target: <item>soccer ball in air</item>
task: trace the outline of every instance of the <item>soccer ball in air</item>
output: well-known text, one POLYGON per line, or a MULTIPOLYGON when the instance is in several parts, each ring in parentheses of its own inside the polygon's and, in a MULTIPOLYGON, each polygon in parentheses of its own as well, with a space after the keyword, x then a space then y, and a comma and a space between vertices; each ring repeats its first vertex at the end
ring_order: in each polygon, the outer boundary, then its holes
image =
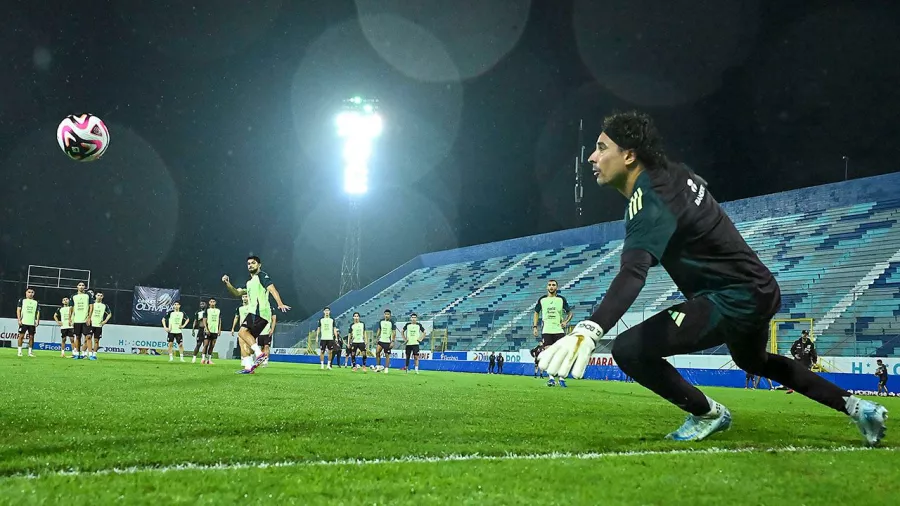
POLYGON ((108 129, 101 119, 91 114, 83 114, 79 115, 69 115, 59 124, 57 132, 57 139, 60 147, 68 157, 77 161, 93 161, 98 159, 104 154, 108 147, 110 139, 108 129))

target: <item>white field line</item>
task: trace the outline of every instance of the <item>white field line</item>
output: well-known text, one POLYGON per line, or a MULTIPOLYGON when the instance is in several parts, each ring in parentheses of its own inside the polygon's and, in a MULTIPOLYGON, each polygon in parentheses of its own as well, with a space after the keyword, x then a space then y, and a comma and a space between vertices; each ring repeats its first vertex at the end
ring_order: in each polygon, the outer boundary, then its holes
POLYGON ((88 476, 125 475, 147 473, 162 473, 197 470, 202 471, 229 471, 233 470, 333 466, 364 466, 385 464, 462 462, 469 461, 521 461, 544 460, 598 460, 619 458, 663 456, 748 454, 781 453, 845 453, 870 451, 891 452, 898 450, 892 447, 877 449, 862 446, 856 447, 845 446, 839 447, 806 447, 787 446, 771 448, 711 448, 699 449, 577 453, 557 452, 541 454, 508 454, 495 456, 477 454, 455 454, 443 456, 409 456, 380 459, 346 459, 311 461, 256 462, 205 464, 187 463, 165 466, 137 466, 89 471, 75 469, 37 473, 26 473, 1 477, 0 480, 16 478, 38 479, 56 476, 88 476))

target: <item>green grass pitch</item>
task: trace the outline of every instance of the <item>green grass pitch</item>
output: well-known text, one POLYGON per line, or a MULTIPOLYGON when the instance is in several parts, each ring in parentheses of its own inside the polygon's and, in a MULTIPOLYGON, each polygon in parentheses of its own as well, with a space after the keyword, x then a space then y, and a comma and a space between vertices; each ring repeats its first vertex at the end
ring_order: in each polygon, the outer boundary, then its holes
MULTIPOLYGON (((547 388, 541 380, 525 377, 426 372, 417 376, 394 369, 387 375, 338 369, 323 372, 316 366, 274 363, 252 376, 236 376, 237 362, 222 360, 212 366, 168 361, 166 357, 103 356, 97 361, 62 359, 54 352, 36 352, 38 358, 16 357, 13 349, 0 349, 0 442, 0 503, 5 504, 388 504, 586 504, 757 504, 897 504, 900 487, 900 447, 891 430, 882 448, 868 451, 848 418, 801 397, 778 392, 709 388, 707 393, 732 409, 733 429, 701 443, 686 444, 664 441, 663 436, 682 422, 682 412, 635 384, 571 380, 567 389, 547 388)), ((881 399, 894 414, 900 412, 900 398, 881 399)))

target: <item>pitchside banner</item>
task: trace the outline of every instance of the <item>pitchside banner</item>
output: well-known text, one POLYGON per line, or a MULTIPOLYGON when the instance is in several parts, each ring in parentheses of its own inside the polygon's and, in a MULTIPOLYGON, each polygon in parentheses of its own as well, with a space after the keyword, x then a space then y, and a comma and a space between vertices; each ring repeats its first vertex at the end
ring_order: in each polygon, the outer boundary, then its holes
POLYGON ((133 294, 132 323, 139 325, 158 325, 168 312, 172 311, 174 302, 180 300, 180 289, 171 289, 139 286, 135 286, 133 294))
MULTIPOLYGON (((100 341, 100 352, 107 353, 142 354, 156 355, 167 353, 167 334, 158 321, 156 327, 147 327, 127 325, 108 325, 104 326, 103 336, 100 341)), ((36 349, 53 350, 58 351, 61 339, 59 326, 53 321, 45 318, 37 328, 35 342, 36 349)), ((18 332, 17 320, 10 318, 0 318, 0 341, 4 341, 13 347, 17 344, 18 332)), ((232 336, 226 332, 217 340, 214 351, 221 357, 230 356, 236 344, 236 336, 232 336)), ((190 330, 185 329, 183 333, 184 347, 189 350, 193 349, 196 339, 190 330)))

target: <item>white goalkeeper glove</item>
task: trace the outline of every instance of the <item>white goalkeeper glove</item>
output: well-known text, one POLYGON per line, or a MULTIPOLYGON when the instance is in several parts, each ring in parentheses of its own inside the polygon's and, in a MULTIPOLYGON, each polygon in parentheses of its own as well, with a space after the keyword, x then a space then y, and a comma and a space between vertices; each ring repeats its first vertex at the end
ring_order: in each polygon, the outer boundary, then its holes
POLYGON ((572 332, 544 350, 538 357, 540 369, 547 371, 552 376, 565 376, 571 371, 572 376, 577 379, 582 378, 594 349, 604 335, 604 330, 594 322, 587 320, 577 324, 572 332))

